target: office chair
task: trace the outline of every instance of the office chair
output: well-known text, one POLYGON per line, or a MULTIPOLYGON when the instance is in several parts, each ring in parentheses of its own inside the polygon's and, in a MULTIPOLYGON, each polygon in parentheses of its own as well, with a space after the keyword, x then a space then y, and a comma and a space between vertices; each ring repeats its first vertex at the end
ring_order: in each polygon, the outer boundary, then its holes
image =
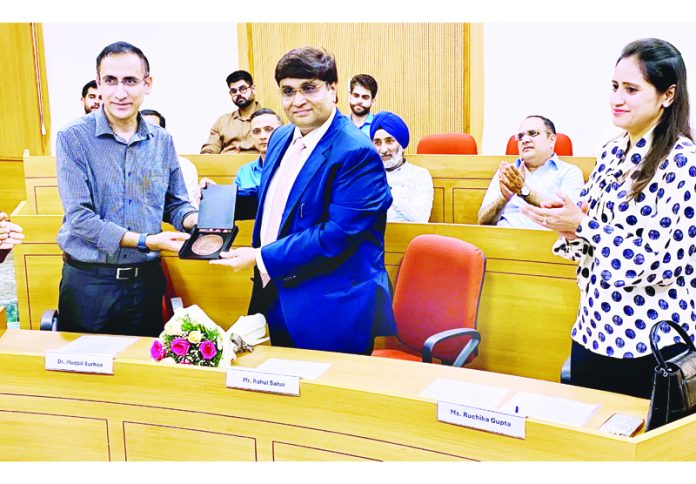
POLYGON ((470 134, 462 133, 448 133, 446 134, 437 134, 424 136, 419 141, 417 148, 417 154, 468 154, 477 155, 477 145, 475 140, 470 134))
MULTIPOLYGON (((572 142, 567 135, 560 133, 556 133, 556 142, 554 150, 559 157, 566 156, 573 156, 572 142)), ((509 138, 506 149, 506 155, 519 155, 518 144, 513 135, 509 138)))
POLYGON ((416 236, 407 247, 396 282, 393 305, 397 327, 397 336, 385 338, 385 348, 373 350, 372 356, 401 359, 431 363, 434 356, 443 363, 460 367, 474 359, 482 336, 476 329, 478 310, 485 270, 485 257, 482 251, 471 244, 455 238, 431 234, 416 236))

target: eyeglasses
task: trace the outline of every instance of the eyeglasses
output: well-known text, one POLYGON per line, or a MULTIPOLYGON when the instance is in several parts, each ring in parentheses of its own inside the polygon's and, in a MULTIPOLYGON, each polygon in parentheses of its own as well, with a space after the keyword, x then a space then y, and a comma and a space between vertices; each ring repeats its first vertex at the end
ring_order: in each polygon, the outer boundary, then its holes
POLYGON ((106 76, 101 79, 101 83, 109 87, 116 87, 119 83, 127 88, 131 88, 137 86, 150 76, 140 79, 133 77, 126 77, 120 80, 113 76, 106 76))
POLYGON ((251 130, 252 134, 257 136, 264 132, 268 134, 271 134, 275 129, 274 127, 270 126, 266 126, 262 128, 255 128, 251 130))
POLYGON ((530 136, 528 137, 533 138, 543 133, 551 134, 547 131, 540 131, 532 129, 524 132, 520 132, 514 135, 514 139, 517 141, 522 141, 525 136, 530 136))
POLYGON ((327 84, 326 82, 322 82, 318 84, 306 84, 297 89, 292 88, 287 86, 280 89, 280 93, 284 101, 289 101, 293 99, 297 93, 301 92, 304 97, 313 97, 321 86, 327 84))
POLYGON ((238 88, 230 88, 228 92, 232 95, 236 95, 237 93, 244 94, 250 89, 250 86, 245 85, 238 88))

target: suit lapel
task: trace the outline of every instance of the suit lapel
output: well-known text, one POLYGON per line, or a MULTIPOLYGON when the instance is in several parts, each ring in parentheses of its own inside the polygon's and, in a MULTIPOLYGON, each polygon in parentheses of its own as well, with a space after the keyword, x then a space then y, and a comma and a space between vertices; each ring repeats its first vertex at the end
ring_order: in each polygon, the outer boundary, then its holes
POLYGON ((277 170, 283 157, 293 138, 294 128, 289 125, 285 132, 276 132, 280 137, 277 145, 278 149, 269 150, 265 159, 259 189, 259 206, 254 226, 253 240, 252 244, 257 247, 260 243, 260 230, 263 213, 268 187, 273 176, 277 170))

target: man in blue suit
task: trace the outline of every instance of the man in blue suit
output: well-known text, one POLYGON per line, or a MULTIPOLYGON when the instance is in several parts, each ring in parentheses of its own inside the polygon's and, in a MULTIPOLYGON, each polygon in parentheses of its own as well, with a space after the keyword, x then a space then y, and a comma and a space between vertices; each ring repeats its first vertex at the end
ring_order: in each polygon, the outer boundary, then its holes
POLYGON ((254 286, 249 313, 261 312, 267 317, 272 345, 362 354, 370 354, 375 336, 396 333, 388 280, 384 264, 384 236, 387 212, 392 199, 380 157, 368 139, 336 107, 337 70, 333 55, 310 46, 289 51, 279 61, 274 72, 284 111, 290 123, 276 130, 270 140, 259 188, 239 191, 237 213, 241 219, 250 205, 256 213, 252 248, 240 248, 221 254, 222 259, 210 263, 227 265, 238 271, 255 266, 254 286))

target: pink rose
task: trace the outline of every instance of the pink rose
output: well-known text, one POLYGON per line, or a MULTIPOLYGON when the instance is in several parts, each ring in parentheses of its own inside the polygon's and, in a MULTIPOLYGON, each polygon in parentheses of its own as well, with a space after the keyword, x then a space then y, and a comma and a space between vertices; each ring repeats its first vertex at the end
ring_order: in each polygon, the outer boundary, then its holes
POLYGON ((203 359, 207 360, 211 360, 218 352, 215 346, 211 341, 207 340, 200 344, 200 351, 203 359))
POLYGON ((163 359, 165 354, 164 348, 162 344, 159 340, 155 340, 150 350, 151 356, 154 360, 159 361, 163 359))
POLYGON ((170 347, 172 351, 175 355, 180 356, 186 355, 189 350, 190 344, 186 339, 181 338, 177 338, 172 341, 170 347))

